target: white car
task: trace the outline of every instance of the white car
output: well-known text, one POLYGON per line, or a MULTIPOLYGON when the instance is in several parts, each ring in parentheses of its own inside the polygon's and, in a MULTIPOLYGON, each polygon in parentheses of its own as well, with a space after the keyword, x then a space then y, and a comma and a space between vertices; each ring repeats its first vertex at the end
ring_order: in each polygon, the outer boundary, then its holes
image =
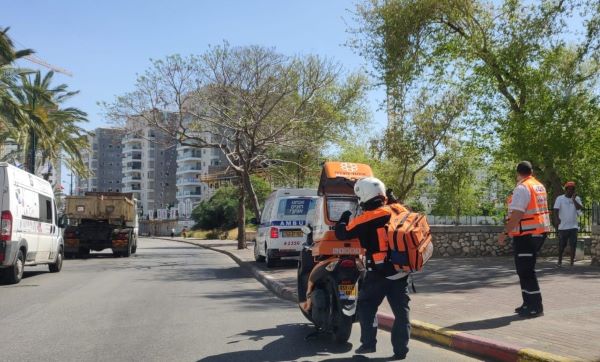
POLYGON ((309 210, 313 209, 317 198, 317 191, 313 189, 281 189, 274 192, 267 198, 257 232, 254 249, 255 261, 266 261, 267 268, 273 267, 278 260, 289 259, 298 259, 303 244, 306 240, 306 236, 302 231, 302 226, 306 225, 306 216, 309 210))
POLYGON ((7 283, 14 284, 19 283, 22 278, 24 267, 42 264, 48 264, 51 272, 58 272, 62 269, 63 255, 63 241, 58 223, 58 218, 53 189, 49 182, 7 163, 0 163, 0 189, 2 193, 0 199, 1 222, 0 239, 0 275, 7 283))

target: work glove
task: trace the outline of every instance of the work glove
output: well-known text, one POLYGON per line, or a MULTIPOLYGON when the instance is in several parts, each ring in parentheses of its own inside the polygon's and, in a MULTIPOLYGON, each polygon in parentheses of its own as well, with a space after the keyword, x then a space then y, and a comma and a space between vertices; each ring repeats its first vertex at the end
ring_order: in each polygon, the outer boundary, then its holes
POLYGON ((340 223, 344 223, 348 224, 350 219, 350 217, 352 214, 352 212, 348 210, 343 212, 339 220, 340 223))

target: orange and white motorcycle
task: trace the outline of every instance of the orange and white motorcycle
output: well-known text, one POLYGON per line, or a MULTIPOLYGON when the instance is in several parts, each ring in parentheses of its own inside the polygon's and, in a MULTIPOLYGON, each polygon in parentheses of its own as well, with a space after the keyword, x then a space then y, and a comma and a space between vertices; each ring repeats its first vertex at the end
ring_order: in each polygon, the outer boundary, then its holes
POLYGON ((338 343, 345 343, 350 337, 352 325, 357 319, 356 307, 358 291, 358 284, 365 272, 365 268, 361 257, 363 253, 358 240, 336 240, 333 228, 345 210, 354 210, 353 216, 359 211, 358 200, 353 191, 354 183, 360 178, 372 176, 372 171, 368 165, 342 162, 326 162, 323 167, 318 191, 319 195, 314 208, 307 216, 307 225, 302 229, 307 236, 307 240, 301 253, 298 268, 297 283, 300 308, 305 317, 315 325, 317 331, 310 334, 307 338, 330 333, 338 343))

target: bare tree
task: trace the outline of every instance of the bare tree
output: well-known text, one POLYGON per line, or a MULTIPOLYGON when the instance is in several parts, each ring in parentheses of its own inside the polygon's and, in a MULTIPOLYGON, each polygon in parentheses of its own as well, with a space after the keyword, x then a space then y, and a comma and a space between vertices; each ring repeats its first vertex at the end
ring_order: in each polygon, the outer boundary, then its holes
POLYGON ((296 161, 274 157, 278 150, 295 148, 307 138, 298 137, 299 133, 313 135, 308 130, 334 130, 342 128, 362 116, 361 112, 352 112, 360 107, 366 84, 364 77, 353 75, 343 77, 341 67, 332 61, 315 56, 291 57, 283 55, 272 49, 258 46, 234 47, 225 44, 212 48, 201 56, 185 58, 172 56, 163 61, 155 61, 152 68, 138 78, 135 91, 118 98, 110 104, 104 103, 108 115, 113 119, 131 122, 140 122, 157 128, 170 135, 180 144, 199 147, 212 147, 220 149, 227 159, 229 168, 237 176, 239 189, 238 236, 238 248, 245 248, 245 199, 249 198, 256 217, 260 219, 261 209, 249 175, 283 163, 292 163, 296 161), (171 111, 174 116, 165 118, 160 111, 171 111))

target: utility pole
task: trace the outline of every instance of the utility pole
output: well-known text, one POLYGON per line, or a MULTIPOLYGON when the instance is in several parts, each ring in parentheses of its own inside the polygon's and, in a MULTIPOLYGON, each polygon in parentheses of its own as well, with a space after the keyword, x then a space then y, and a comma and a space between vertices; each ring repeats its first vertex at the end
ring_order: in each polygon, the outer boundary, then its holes
POLYGON ((73 194, 73 174, 72 172, 69 174, 70 178, 70 191, 69 195, 72 196, 73 194))

